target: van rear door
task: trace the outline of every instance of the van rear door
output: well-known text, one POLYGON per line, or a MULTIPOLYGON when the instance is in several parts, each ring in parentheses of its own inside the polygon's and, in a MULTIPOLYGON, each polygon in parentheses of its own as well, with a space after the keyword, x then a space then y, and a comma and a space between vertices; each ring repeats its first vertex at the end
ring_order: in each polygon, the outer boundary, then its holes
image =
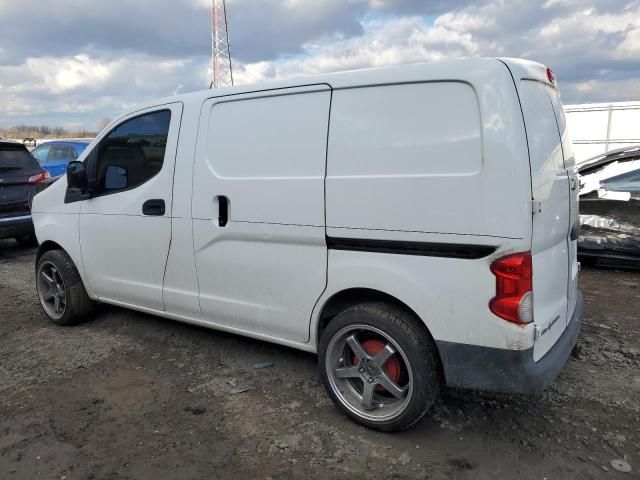
POLYGON ((569 180, 570 220, 569 240, 568 238, 569 262, 568 301, 567 318, 569 322, 573 315, 576 305, 578 294, 579 264, 577 258, 577 246, 580 229, 579 206, 579 182, 573 147, 572 139, 569 133, 563 106, 561 102, 559 93, 556 89, 546 88, 552 103, 557 121, 559 134, 561 138, 564 164, 569 180))
POLYGON ((571 258, 569 238, 571 227, 570 179, 564 160, 562 143, 551 97, 557 95, 553 86, 537 78, 516 78, 524 118, 529 148, 532 188, 533 213, 532 220, 532 252, 535 337, 533 356, 535 361, 539 360, 556 342, 566 328, 570 302, 575 303, 575 298, 570 299, 570 270, 571 258))

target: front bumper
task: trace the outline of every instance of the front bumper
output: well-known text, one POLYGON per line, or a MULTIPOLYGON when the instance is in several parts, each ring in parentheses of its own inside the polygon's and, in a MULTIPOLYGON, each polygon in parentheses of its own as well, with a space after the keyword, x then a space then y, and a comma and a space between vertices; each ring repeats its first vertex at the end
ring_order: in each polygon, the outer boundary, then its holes
POLYGON ((533 348, 518 351, 438 341, 436 342, 442 361, 447 386, 508 393, 539 394, 554 380, 567 361, 576 342, 582 324, 583 306, 583 294, 579 291, 574 313, 568 326, 552 348, 537 363, 533 359, 533 348))
POLYGON ((0 238, 8 238, 20 236, 34 232, 34 228, 31 215, 29 214, 10 217, 0 217, 0 238))

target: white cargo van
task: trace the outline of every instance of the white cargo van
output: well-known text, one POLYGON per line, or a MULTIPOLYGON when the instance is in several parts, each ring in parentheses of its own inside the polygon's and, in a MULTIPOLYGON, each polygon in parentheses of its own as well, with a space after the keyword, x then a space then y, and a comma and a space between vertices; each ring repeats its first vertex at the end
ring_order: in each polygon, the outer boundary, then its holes
POLYGON ((432 407, 442 385, 507 392, 537 393, 550 384, 567 360, 581 325, 582 301, 577 284, 576 240, 578 235, 577 186, 573 155, 557 87, 551 70, 534 62, 505 59, 476 59, 366 70, 187 94, 148 104, 114 121, 68 169, 67 176, 34 198, 33 218, 39 243, 36 269, 37 292, 45 312, 56 324, 69 325, 87 317, 95 300, 318 353, 320 375, 329 395, 346 414, 364 425, 383 430, 398 430, 414 424, 432 407))

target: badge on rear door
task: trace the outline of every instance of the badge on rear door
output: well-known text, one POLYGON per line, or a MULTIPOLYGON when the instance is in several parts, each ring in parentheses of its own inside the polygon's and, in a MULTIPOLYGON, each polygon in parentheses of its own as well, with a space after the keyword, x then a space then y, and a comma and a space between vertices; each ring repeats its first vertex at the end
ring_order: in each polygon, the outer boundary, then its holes
POLYGON ((549 323, 543 328, 538 327, 537 326, 535 330, 536 332, 535 338, 539 338, 549 331, 553 326, 560 318, 560 316, 557 316, 549 323))

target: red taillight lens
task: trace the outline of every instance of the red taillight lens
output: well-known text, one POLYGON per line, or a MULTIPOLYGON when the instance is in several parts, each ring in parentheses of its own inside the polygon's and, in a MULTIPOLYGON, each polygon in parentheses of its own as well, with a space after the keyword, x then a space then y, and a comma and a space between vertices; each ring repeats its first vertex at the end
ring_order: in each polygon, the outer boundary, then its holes
POLYGON ((546 71, 548 81, 552 84, 555 84, 555 75, 553 71, 549 68, 547 68, 546 71))
POLYGON ((491 271, 496 277, 496 295, 489 303, 490 310, 498 316, 508 321, 521 324, 533 322, 532 264, 531 252, 522 252, 502 257, 491 264, 491 271))
POLYGON ((28 182, 28 183, 33 184, 37 184, 42 182, 50 178, 50 175, 48 171, 46 171, 29 177, 28 182))

